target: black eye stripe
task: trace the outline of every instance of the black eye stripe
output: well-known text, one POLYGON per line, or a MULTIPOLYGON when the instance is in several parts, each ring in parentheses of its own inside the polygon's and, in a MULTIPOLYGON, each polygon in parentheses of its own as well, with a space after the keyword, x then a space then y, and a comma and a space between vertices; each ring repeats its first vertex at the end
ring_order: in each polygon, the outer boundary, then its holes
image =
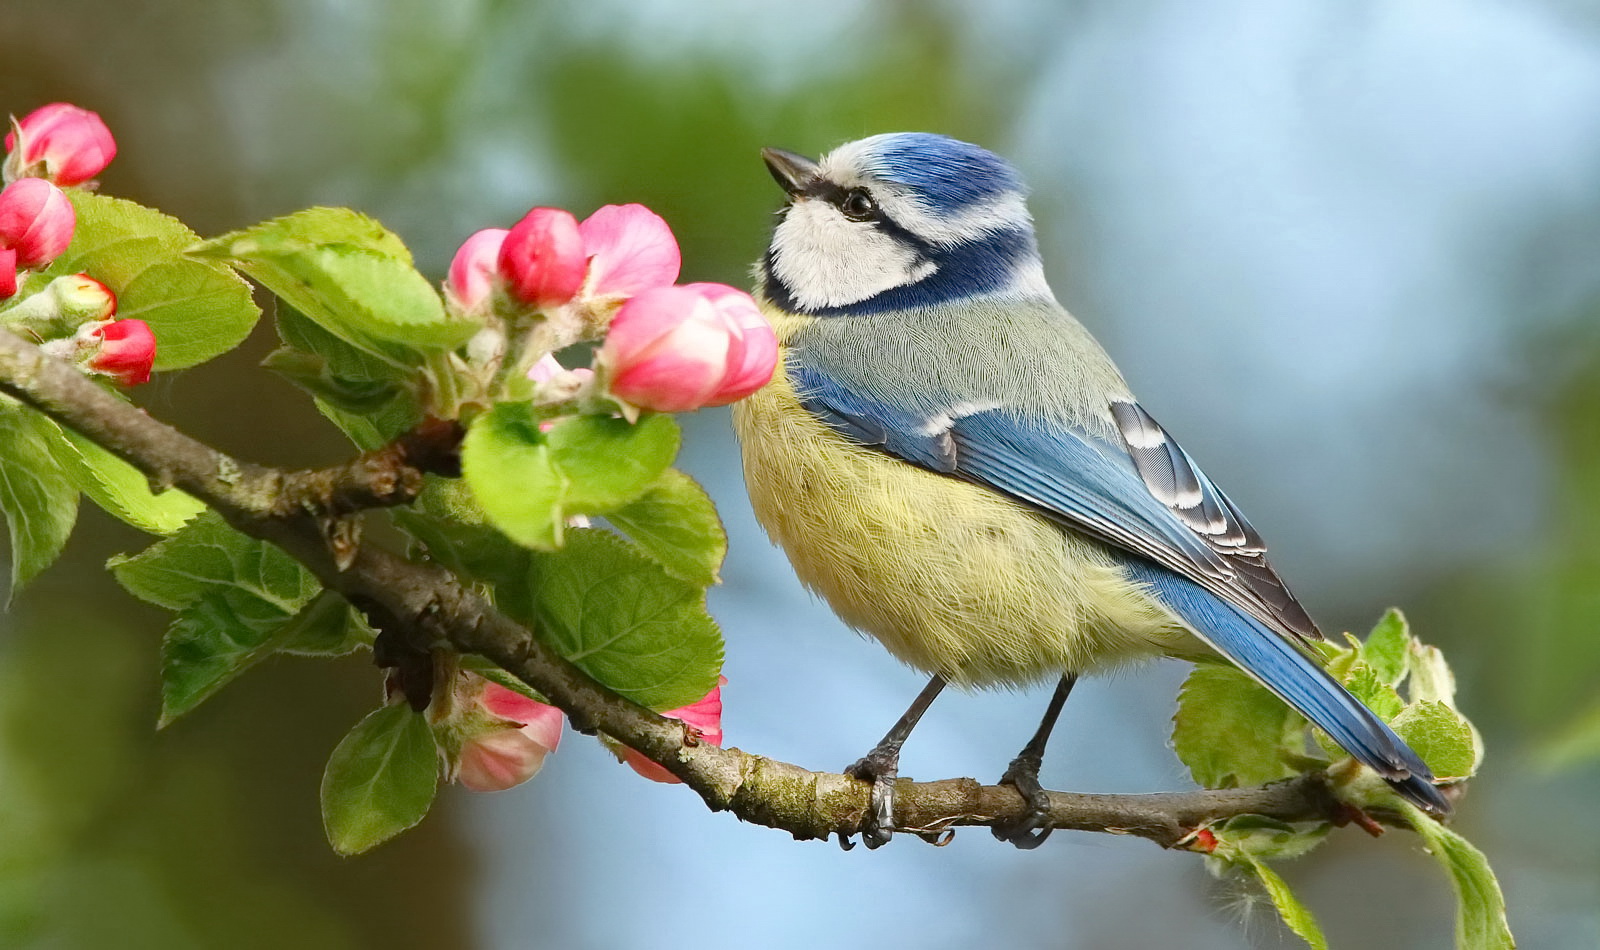
POLYGON ((823 201, 837 208, 854 220, 865 221, 876 221, 884 219, 868 188, 859 187, 847 188, 833 182, 822 180, 812 180, 801 192, 801 196, 823 201), (863 196, 870 207, 864 211, 852 211, 850 205, 859 201, 863 196))

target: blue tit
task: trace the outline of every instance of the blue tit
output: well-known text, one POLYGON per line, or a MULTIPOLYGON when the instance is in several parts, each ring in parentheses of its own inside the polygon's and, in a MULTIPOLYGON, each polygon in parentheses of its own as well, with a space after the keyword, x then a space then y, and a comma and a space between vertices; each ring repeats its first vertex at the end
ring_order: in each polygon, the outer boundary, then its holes
POLYGON ((877 748, 848 770, 875 787, 862 838, 872 847, 887 841, 892 828, 892 790, 901 744, 943 686, 1016 686, 1059 678, 1043 723, 1002 777, 1024 796, 1029 815, 994 832, 1020 847, 1036 846, 1048 833, 1048 800, 1036 777, 1049 733, 1077 676, 1150 655, 1229 660, 1297 710, 1407 799, 1438 816, 1452 809, 1420 757, 1321 667, 1305 646, 1322 634, 1268 561, 1261 536, 1135 397, 1099 343, 1056 300, 1046 281, 1021 178, 1008 162, 977 146, 935 134, 895 132, 844 144, 818 161, 778 149, 764 149, 765 164, 788 196, 757 272, 758 294, 783 346, 782 367, 769 386, 733 409, 753 511, 809 588, 820 594, 845 621, 933 679, 877 748))

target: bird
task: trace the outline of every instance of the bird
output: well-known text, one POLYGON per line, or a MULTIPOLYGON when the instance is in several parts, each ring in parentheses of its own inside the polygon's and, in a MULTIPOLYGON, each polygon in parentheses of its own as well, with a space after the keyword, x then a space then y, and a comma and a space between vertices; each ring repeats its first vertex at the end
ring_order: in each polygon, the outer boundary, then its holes
POLYGON ((1001 776, 1027 804, 1023 816, 991 827, 996 837, 1024 849, 1049 836, 1048 798, 1038 779, 1046 743, 1077 678, 1149 656, 1230 661, 1312 722, 1406 799, 1437 817, 1452 810, 1419 755, 1326 671, 1308 647, 1323 635, 1267 559, 1261 535, 1136 397, 1099 343, 1056 299, 1046 279, 1022 178, 1009 162, 983 147, 934 133, 897 131, 845 143, 818 159, 774 147, 761 150, 767 168, 785 194, 767 250, 755 266, 755 295, 780 341, 780 365, 771 383, 733 408, 751 506, 764 531, 787 555, 800 579, 850 625, 931 678, 902 719, 846 773, 873 783, 860 834, 870 848, 890 840, 900 748, 944 686, 1021 687, 1056 679, 1041 725, 1001 776))

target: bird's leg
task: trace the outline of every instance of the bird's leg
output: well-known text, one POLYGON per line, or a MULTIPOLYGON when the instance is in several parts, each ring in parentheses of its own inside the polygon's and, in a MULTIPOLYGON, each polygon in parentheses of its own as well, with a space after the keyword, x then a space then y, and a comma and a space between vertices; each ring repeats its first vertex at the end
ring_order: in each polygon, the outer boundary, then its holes
MULTIPOLYGON (((871 850, 888 842, 893 834, 894 783, 898 775, 898 763, 902 745, 922 716, 945 686, 947 681, 940 675, 935 674, 898 721, 869 753, 845 769, 844 774, 872 783, 870 805, 862 823, 861 839, 871 850)), ((851 847, 842 835, 840 844, 851 847)))
POLYGON ((1000 784, 1010 784, 1021 794, 1029 809, 1027 814, 1015 822, 994 825, 992 832, 997 839, 1008 842, 1020 849, 1035 849, 1050 835, 1052 828, 1045 824, 1049 809, 1049 799, 1038 778, 1046 744, 1077 678, 1076 674, 1066 674, 1060 680, 1037 731, 1017 756, 1011 762, 1000 780, 1000 784))

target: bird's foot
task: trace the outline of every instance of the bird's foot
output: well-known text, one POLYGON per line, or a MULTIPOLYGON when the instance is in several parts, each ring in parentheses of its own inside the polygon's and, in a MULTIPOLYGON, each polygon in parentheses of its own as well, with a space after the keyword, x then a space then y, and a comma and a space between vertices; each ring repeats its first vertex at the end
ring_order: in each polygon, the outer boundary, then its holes
MULTIPOLYGON (((898 749, 889 750, 879 747, 846 768, 843 774, 873 783, 868 808, 862 820, 860 829, 861 841, 870 849, 875 849, 887 843, 892 837, 894 829, 894 816, 895 782, 898 776, 898 749)), ((842 835, 839 843, 847 850, 854 846, 842 835)))
POLYGON ((1042 758, 1025 753, 1012 760, 999 782, 1013 786, 1023 798, 1028 810, 1022 817, 1015 821, 994 825, 991 830, 996 839, 1007 842, 1020 849, 1029 850, 1036 848, 1048 838, 1053 829, 1048 823, 1049 807, 1048 795, 1039 782, 1038 775, 1042 758))

